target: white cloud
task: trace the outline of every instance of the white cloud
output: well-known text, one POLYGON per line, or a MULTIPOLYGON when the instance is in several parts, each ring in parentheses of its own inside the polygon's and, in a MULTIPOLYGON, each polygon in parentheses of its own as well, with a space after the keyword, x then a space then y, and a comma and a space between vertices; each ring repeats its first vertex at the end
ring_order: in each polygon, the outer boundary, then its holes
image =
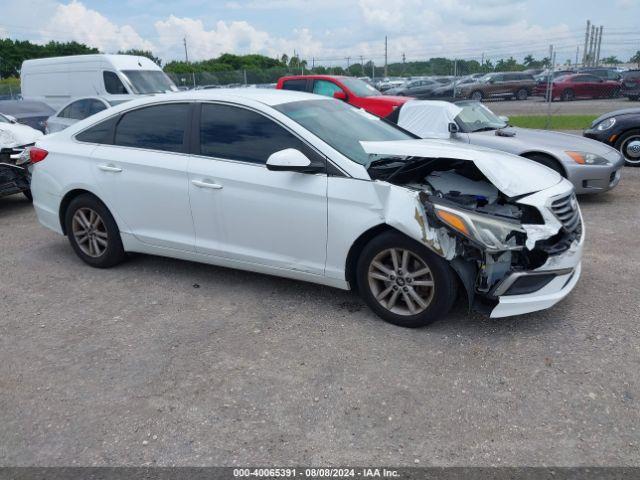
POLYGON ((207 29, 202 21, 186 17, 182 18, 172 15, 165 20, 157 21, 154 26, 158 35, 157 43, 159 48, 158 52, 162 55, 168 55, 172 58, 181 57, 182 41, 186 37, 191 59, 195 60, 215 57, 223 53, 259 53, 270 56, 278 56, 285 52, 291 52, 295 50, 305 57, 321 51, 322 47, 321 43, 314 40, 309 30, 305 29, 294 30, 291 38, 275 37, 264 31, 257 29, 246 21, 234 21, 230 22, 218 21, 213 29, 207 29))
POLYGON ((40 32, 43 41, 54 39, 61 41, 74 40, 97 48, 101 51, 110 52, 132 48, 153 49, 153 44, 140 36, 132 26, 128 25, 118 26, 97 11, 86 8, 81 2, 73 1, 68 4, 58 4, 54 14, 40 32))

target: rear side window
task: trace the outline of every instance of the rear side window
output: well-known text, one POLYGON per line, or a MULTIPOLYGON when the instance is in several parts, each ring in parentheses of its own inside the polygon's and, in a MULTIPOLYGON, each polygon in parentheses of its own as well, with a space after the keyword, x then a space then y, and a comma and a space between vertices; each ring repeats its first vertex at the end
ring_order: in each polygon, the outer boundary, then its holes
POLYGON ((106 92, 110 94, 128 94, 128 93, 122 82, 115 72, 105 71, 103 73, 103 78, 106 92))
POLYGON ((76 140, 89 143, 107 144, 111 144, 113 139, 113 130, 119 117, 115 116, 100 123, 76 135, 76 140))
POLYGON ((307 80, 305 79, 297 79, 295 80, 287 80, 283 82, 283 84, 282 88, 286 90, 302 91, 306 91, 307 87, 307 80))
POLYGON ((274 121, 258 113, 242 108, 224 105, 203 104, 200 125, 200 151, 201 155, 261 164, 265 164, 271 154, 282 149, 293 148, 300 150, 313 160, 309 153, 309 149, 295 136, 274 121))
POLYGON ((175 152, 184 151, 184 139, 189 111, 189 104, 167 104, 141 108, 124 114, 116 127, 114 144, 120 146, 175 152))

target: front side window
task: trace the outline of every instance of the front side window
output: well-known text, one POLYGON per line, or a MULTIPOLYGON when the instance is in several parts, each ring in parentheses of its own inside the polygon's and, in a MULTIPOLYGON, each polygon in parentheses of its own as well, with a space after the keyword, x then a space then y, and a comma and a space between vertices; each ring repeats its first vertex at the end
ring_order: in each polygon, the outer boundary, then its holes
POLYGON ((316 94, 331 97, 333 97, 334 93, 344 91, 340 87, 332 82, 324 80, 315 80, 314 82, 313 93, 316 94))
POLYGON ((378 96, 382 94, 375 88, 362 80, 356 78, 346 77, 342 77, 340 80, 353 94, 359 97, 363 97, 378 96))
POLYGON ((482 104, 477 102, 461 103, 462 110, 455 119, 458 124, 464 132, 469 132, 488 131, 506 127, 506 123, 498 117, 489 109, 482 104))
POLYGON ((307 79, 295 79, 293 80, 287 80, 283 82, 282 88, 286 90, 301 91, 306 91, 307 87, 307 79))
POLYGON ((270 119, 256 112, 242 108, 227 105, 203 104, 200 123, 200 155, 261 164, 265 164, 268 158, 273 153, 288 148, 298 149, 309 156, 308 148, 300 140, 287 130, 270 119))
POLYGON ((128 94, 128 92, 120 79, 116 73, 109 71, 103 71, 103 78, 105 86, 105 89, 108 94, 128 94))
POLYGON ((123 115, 116 128, 114 144, 120 146, 131 147, 172 152, 179 152, 184 151, 184 139, 189 111, 189 104, 165 104, 146 107, 128 112, 123 115))
POLYGON ((326 99, 300 101, 282 104, 273 107, 312 133, 346 157, 363 165, 370 164, 370 156, 365 152, 360 143, 362 141, 379 141, 408 140, 417 138, 373 115, 353 107, 343 102, 339 102, 326 99))
POLYGON ((134 90, 138 94, 144 94, 163 93, 177 91, 177 87, 175 85, 163 71, 157 70, 123 70, 122 73, 126 76, 134 90))

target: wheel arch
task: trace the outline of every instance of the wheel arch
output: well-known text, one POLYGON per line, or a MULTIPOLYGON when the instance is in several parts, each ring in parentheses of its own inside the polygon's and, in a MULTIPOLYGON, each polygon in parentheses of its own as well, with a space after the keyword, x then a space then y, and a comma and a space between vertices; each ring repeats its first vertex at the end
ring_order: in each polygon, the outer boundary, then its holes
MULTIPOLYGON (((74 188, 66 193, 61 200, 58 213, 61 229, 64 235, 66 235, 65 217, 67 209, 72 201, 79 196, 86 194, 90 195, 94 197, 106 206, 112 214, 111 210, 101 198, 93 192, 87 189, 83 188, 74 188)), ((116 222, 117 225, 117 219, 116 222)))
POLYGON ((567 178, 567 171, 565 167, 561 161, 556 157, 548 152, 540 151, 528 151, 526 152, 520 153, 520 156, 526 158, 530 160, 535 161, 533 157, 544 157, 548 159, 557 164, 561 171, 564 178, 567 178))

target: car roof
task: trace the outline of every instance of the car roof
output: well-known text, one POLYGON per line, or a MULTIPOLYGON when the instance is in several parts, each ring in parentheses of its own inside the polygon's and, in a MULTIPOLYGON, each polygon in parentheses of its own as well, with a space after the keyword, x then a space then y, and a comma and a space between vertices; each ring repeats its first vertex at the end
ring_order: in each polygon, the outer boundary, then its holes
POLYGON ((349 79, 358 79, 355 77, 351 77, 343 75, 331 75, 315 74, 310 75, 292 75, 281 77, 280 80, 301 79, 336 79, 340 80, 349 79))

